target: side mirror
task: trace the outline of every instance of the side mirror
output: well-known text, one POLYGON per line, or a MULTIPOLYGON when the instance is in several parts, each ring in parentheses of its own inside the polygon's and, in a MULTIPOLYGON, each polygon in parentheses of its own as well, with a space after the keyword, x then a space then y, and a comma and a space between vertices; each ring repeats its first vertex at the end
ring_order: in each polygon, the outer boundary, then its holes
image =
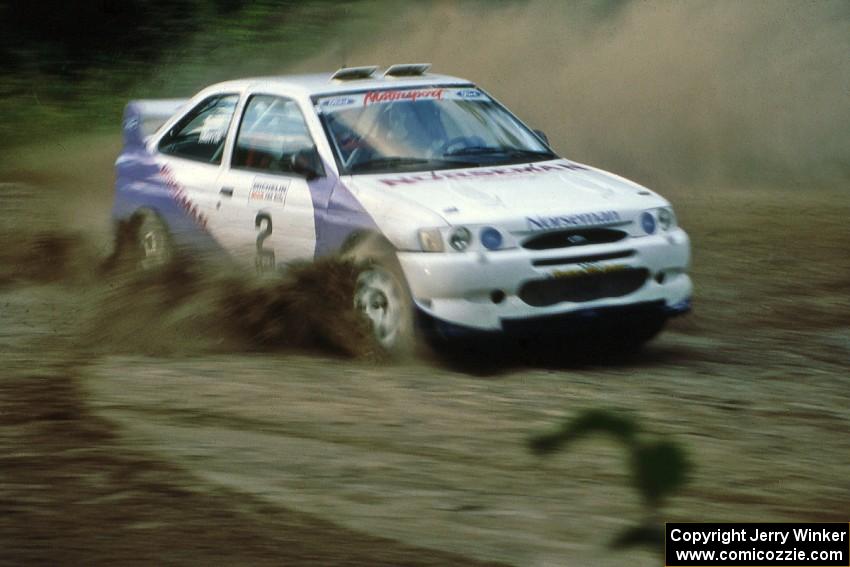
POLYGON ((550 145, 548 137, 542 130, 538 129, 534 129, 533 132, 548 146, 550 145))
POLYGON ((313 180, 323 174, 323 168, 316 148, 312 147, 298 151, 291 156, 290 166, 292 171, 297 174, 302 175, 309 181, 313 180))

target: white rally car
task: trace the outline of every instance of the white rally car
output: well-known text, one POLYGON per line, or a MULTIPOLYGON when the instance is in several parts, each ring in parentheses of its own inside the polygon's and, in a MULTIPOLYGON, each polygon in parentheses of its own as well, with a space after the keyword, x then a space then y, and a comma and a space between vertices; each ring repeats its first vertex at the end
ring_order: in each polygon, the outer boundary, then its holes
POLYGON ((371 319, 377 338, 386 349, 400 348, 422 327, 445 337, 471 333, 545 333, 574 330, 602 323, 623 344, 637 345, 657 334, 668 317, 689 311, 692 286, 688 273, 690 244, 666 199, 626 179, 555 155, 542 132, 531 130, 496 100, 468 80, 429 73, 428 64, 393 65, 380 74, 376 67, 343 68, 335 73, 246 79, 211 85, 189 100, 134 101, 127 105, 124 118, 124 148, 118 159, 114 218, 142 217, 138 240, 146 265, 161 263, 178 251, 219 251, 252 264, 258 271, 279 270, 291 262, 349 253, 363 261, 353 302, 371 319))

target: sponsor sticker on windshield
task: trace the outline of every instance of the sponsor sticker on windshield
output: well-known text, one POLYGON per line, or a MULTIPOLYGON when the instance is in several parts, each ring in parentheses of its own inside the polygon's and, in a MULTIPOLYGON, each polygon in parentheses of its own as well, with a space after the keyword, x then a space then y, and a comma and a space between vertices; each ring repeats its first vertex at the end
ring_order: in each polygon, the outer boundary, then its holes
POLYGON ((322 111, 329 112, 345 109, 398 102, 440 101, 445 100, 486 101, 490 98, 480 90, 468 87, 458 88, 429 88, 416 89, 384 89, 352 94, 324 97, 317 100, 317 105, 322 111))
POLYGON ((349 96, 338 96, 336 97, 324 98, 319 101, 319 106, 323 108, 334 108, 352 106, 356 105, 356 98, 349 96))
POLYGON ((439 88, 434 89, 396 90, 389 90, 371 91, 365 94, 363 98, 363 104, 366 105, 378 103, 400 101, 406 101, 415 102, 419 100, 427 99, 438 100, 442 99, 445 89, 439 88))
POLYGON ((458 90, 454 93, 457 98, 467 100, 486 100, 487 97, 480 91, 476 89, 461 89, 463 90, 458 90))

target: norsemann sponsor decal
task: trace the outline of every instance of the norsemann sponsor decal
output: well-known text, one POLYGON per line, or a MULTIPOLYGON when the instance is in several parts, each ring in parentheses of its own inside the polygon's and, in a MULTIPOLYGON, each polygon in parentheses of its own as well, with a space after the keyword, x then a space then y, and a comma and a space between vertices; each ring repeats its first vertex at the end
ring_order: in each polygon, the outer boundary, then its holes
POLYGON ((526 217, 527 226, 529 230, 534 231, 544 230, 568 227, 585 226, 607 224, 617 222, 621 220, 619 213, 613 210, 601 211, 569 215, 547 216, 526 217))
POLYGON ((452 171, 432 171, 428 173, 389 177, 378 179, 381 183, 388 186, 409 185, 426 182, 461 179, 461 180, 474 179, 478 181, 484 181, 490 179, 500 179, 513 176, 536 175, 567 170, 571 171, 586 170, 586 167, 572 162, 561 161, 552 163, 535 163, 517 166, 505 166, 489 168, 481 168, 452 171))

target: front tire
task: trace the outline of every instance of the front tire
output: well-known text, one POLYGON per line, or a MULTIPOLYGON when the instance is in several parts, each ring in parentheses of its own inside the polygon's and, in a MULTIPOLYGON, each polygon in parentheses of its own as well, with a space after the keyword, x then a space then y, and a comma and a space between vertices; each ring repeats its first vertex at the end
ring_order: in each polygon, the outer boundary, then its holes
POLYGON ((353 300, 354 306, 370 323, 375 340, 385 352, 393 356, 412 355, 418 344, 415 330, 413 301, 392 245, 379 237, 371 235, 362 238, 344 254, 345 258, 354 262, 358 267, 353 300))
POLYGON ((409 297, 395 275, 379 263, 365 268, 359 273, 356 282, 354 302, 355 308, 359 311, 370 321, 374 336, 383 349, 389 352, 397 352, 408 350, 410 339, 410 314, 409 297))

